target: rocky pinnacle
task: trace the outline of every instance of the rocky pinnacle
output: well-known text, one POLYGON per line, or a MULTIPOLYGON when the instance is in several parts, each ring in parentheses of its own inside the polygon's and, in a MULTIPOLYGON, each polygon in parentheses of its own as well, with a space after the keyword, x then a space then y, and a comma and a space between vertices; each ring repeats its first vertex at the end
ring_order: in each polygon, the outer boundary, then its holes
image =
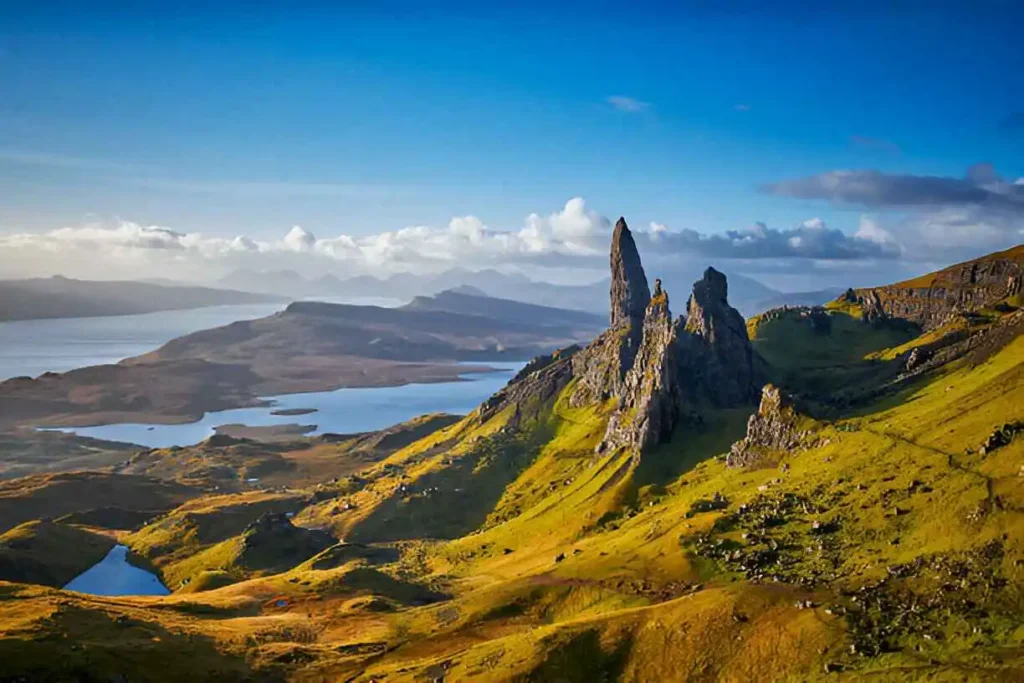
POLYGON ((643 323, 646 307, 652 297, 634 240, 624 218, 620 217, 615 226, 612 239, 610 262, 612 276, 610 294, 611 301, 610 326, 615 328, 629 324, 639 328, 643 323))

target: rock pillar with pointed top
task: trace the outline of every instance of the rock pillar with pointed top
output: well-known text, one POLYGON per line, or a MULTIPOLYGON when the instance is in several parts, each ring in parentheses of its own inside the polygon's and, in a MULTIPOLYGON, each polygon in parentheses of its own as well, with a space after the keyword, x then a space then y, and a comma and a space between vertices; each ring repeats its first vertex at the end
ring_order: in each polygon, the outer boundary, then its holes
POLYGON ((635 242, 624 218, 619 217, 613 232, 610 256, 611 279, 610 296, 611 301, 610 324, 613 329, 629 324, 642 325, 647 305, 651 298, 650 290, 635 242))
POLYGON ((610 328, 573 359, 574 374, 578 381, 571 403, 578 406, 619 396, 627 373, 632 366, 642 338, 645 312, 651 297, 646 277, 634 239, 624 219, 620 218, 613 231, 610 255, 611 282, 610 291, 610 328))

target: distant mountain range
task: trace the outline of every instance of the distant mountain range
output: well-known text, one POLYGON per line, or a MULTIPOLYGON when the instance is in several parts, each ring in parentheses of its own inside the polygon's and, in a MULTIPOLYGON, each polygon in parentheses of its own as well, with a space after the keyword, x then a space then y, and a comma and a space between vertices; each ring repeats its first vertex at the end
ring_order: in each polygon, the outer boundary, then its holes
POLYGON ((206 287, 158 284, 134 281, 98 281, 78 280, 56 276, 49 278, 0 281, 0 321, 49 318, 86 317, 135 314, 166 310, 180 310, 220 305, 286 301, 286 297, 263 292, 238 291, 206 287))
MULTIPOLYGON (((283 270, 261 272, 245 269, 233 271, 216 282, 217 286, 238 290, 267 293, 295 298, 342 297, 350 299, 373 298, 407 301, 417 297, 447 291, 510 299, 526 303, 605 314, 608 304, 610 281, 606 279, 583 285, 565 285, 536 281, 522 275, 508 274, 492 269, 474 271, 461 268, 454 268, 437 274, 398 273, 383 279, 366 274, 342 279, 331 274, 308 280, 295 271, 283 270)), ((746 316, 781 305, 810 305, 823 304, 836 296, 841 290, 828 289, 817 292, 783 293, 766 286, 754 279, 736 274, 728 274, 730 302, 746 316)), ((692 284, 702 276, 699 270, 677 269, 659 274, 667 291, 682 296, 689 292, 692 284)))

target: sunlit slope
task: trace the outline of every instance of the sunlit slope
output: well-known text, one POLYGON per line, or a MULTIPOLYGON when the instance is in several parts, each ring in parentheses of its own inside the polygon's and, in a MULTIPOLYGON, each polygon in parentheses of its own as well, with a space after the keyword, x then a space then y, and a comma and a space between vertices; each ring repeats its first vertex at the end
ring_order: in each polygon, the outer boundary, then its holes
POLYGON ((1013 677, 1022 673, 1017 634, 1021 624, 1022 548, 1024 488, 1018 484, 1024 449, 1019 439, 982 457, 976 451, 998 424, 1024 418, 1024 341, 1019 339, 979 366, 958 366, 857 418, 819 425, 820 446, 787 456, 779 468, 750 471, 729 468, 713 458, 685 474, 659 498, 651 499, 608 524, 586 530, 585 516, 535 509, 529 525, 510 520, 428 552, 455 581, 454 601, 402 617, 411 641, 366 675, 413 673, 448 662, 450 676, 500 680, 523 674, 539 680, 595 680, 569 676, 574 671, 611 679, 748 679, 754 670, 799 680, 825 675, 825 667, 911 679, 927 674, 972 678, 1013 677))
MULTIPOLYGON (((228 679, 246 676, 306 680, 417 680, 442 674, 449 680, 814 680, 841 671, 890 679, 1013 680, 1024 673, 1020 646, 1024 491, 1018 476, 1024 457, 1021 439, 979 454, 995 426, 1024 418, 1024 343, 1019 338, 978 365, 962 361, 832 423, 814 422, 815 447, 786 455, 776 467, 753 470, 730 468, 720 458, 743 416, 710 415, 706 426, 689 428, 645 460, 628 453, 593 454, 606 418, 606 407, 569 408, 566 389, 510 429, 511 412, 471 417, 402 449, 358 482, 341 481, 353 491, 300 509, 295 522, 323 520, 347 540, 363 530, 408 541, 340 546, 283 573, 161 599, 102 599, 9 588, 3 595, 18 595, 17 610, 1 607, 3 638, 43 671, 55 653, 77 656, 51 634, 68 633, 99 648, 89 664, 105 671, 135 671, 145 660, 128 648, 140 647, 175 672, 200 664, 228 679), (479 494, 412 503, 426 481, 450 492, 482 482, 479 494), (473 524, 442 508, 460 505, 473 524), (196 659, 176 662, 174 655, 194 651, 196 659), (676 467, 651 474, 654 461, 676 467)), ((199 517, 218 506, 196 502, 199 517)), ((208 538, 240 533, 226 528, 208 538)))

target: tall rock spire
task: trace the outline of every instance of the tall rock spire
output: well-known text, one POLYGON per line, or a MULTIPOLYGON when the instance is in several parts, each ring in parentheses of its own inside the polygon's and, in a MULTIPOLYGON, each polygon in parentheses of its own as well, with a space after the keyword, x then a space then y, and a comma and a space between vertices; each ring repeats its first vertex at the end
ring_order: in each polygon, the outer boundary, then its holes
POLYGON ((630 324, 638 328, 643 324, 646 308, 651 296, 648 284, 634 240, 624 218, 620 217, 615 226, 612 238, 610 258, 611 274, 611 282, 610 297, 611 301, 610 320, 611 327, 615 328, 630 324))
POLYGON ((582 352, 573 357, 574 374, 578 378, 577 387, 571 402, 575 407, 619 396, 627 373, 632 366, 643 336, 645 314, 651 295, 635 242, 624 218, 620 218, 614 228, 610 252, 611 283, 610 290, 610 329, 598 337, 582 352))

